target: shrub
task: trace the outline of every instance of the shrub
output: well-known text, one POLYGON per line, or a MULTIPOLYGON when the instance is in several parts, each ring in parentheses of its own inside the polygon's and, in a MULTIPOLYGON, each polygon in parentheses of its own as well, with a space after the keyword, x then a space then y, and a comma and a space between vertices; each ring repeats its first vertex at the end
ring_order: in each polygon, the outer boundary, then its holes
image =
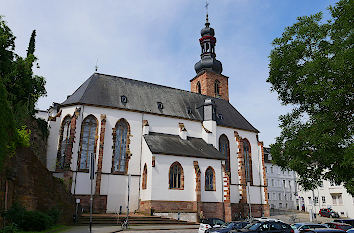
MULTIPOLYGON (((46 229, 55 224, 55 221, 58 219, 60 212, 55 210, 51 211, 50 210, 50 215, 44 213, 39 211, 29 211, 25 210, 25 208, 18 204, 14 204, 10 209, 3 213, 2 214, 2 215, 6 220, 7 221, 17 226, 21 229, 27 231, 33 230, 34 231, 42 231, 46 229)), ((0 233, 2 233, 1 230, 0 233)))
POLYGON ((18 228, 17 228, 16 224, 13 223, 9 225, 4 227, 5 228, 0 229, 0 233, 16 233, 18 232, 18 228))
POLYGON ((32 230, 35 231, 42 231, 48 228, 54 224, 53 219, 48 215, 42 212, 38 211, 26 211, 24 215, 22 223, 20 226, 23 230, 28 231, 32 230))
POLYGON ((58 208, 54 207, 50 209, 47 213, 52 219, 53 220, 53 224, 56 224, 58 222, 61 212, 58 208))

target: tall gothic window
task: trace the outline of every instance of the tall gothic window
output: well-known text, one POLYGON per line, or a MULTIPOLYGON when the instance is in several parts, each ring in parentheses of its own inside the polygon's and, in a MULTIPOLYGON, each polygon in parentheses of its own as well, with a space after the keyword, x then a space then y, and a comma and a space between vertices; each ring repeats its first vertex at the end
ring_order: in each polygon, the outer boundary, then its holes
POLYGON ((201 85, 199 81, 197 83, 197 93, 201 94, 201 85))
POLYGON ((81 128, 80 150, 79 157, 79 170, 88 170, 89 168, 89 160, 91 153, 95 153, 96 145, 97 124, 97 120, 93 115, 89 115, 83 120, 81 128))
POLYGON ((216 97, 220 96, 220 83, 217 79, 214 84, 214 88, 215 96, 218 96, 216 97))
POLYGON ((184 182, 183 169, 179 162, 175 162, 170 166, 169 175, 169 188, 172 189, 183 189, 184 187, 184 182))
POLYGON ((245 173, 245 178, 246 182, 251 182, 249 183, 253 184, 252 173, 252 167, 251 150, 249 140, 245 139, 243 141, 243 155, 244 159, 245 173))
POLYGON ((66 155, 67 153, 67 149, 69 145, 70 133, 71 120, 71 116, 69 115, 67 115, 62 122, 60 130, 60 134, 59 141, 60 139, 59 146, 57 156, 57 168, 62 169, 64 168, 66 155))
POLYGON ((230 154, 229 141, 226 135, 225 136, 224 134, 220 136, 219 141, 219 151, 224 155, 225 159, 225 165, 226 172, 229 172, 230 170, 230 154))
POLYGON ((142 180, 142 189, 146 189, 147 185, 147 166, 145 162, 143 173, 142 180))
POLYGON ((213 168, 212 167, 208 167, 205 173, 205 190, 208 191, 215 191, 215 173, 213 168))
POLYGON ((120 119, 116 124, 113 133, 114 148, 113 153, 113 161, 112 172, 115 173, 126 173, 127 169, 128 151, 128 138, 129 126, 127 121, 123 119, 120 119))

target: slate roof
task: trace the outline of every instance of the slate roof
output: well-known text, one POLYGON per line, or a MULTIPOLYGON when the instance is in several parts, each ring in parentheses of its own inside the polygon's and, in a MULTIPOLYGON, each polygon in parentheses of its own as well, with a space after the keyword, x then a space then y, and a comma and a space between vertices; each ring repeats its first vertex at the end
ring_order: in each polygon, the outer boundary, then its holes
POLYGON ((150 132, 150 134, 143 136, 150 150, 153 154, 178 155, 201 158, 211 159, 215 159, 224 160, 225 158, 223 154, 222 154, 215 148, 211 144, 207 144, 203 139, 199 138, 189 137, 185 140, 181 139, 178 135, 174 135, 158 133, 154 133, 150 132))
POLYGON ((210 98, 214 100, 217 114, 222 114, 222 119, 216 118, 217 125, 257 132, 260 132, 250 124, 228 101, 221 99, 187 91, 159 85, 131 79, 103 74, 95 73, 78 88, 78 89, 61 104, 63 106, 79 104, 88 104, 100 106, 124 109, 142 112, 166 115, 167 116, 178 117, 193 120, 203 121, 203 110, 202 106, 205 99, 210 98), (121 103, 121 96, 127 96, 127 104, 121 103), (163 109, 158 109, 157 102, 163 103, 163 109), (191 114, 186 110, 189 108, 191 109, 191 114))

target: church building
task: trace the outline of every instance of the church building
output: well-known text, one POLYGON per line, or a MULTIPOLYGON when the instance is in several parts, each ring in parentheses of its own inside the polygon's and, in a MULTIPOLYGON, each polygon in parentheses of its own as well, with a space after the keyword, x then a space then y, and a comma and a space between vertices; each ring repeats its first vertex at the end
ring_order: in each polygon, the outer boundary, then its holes
POLYGON ((57 177, 61 178, 86 211, 89 211, 90 187, 90 156, 93 152, 96 160, 94 186, 94 212, 103 213, 118 213, 121 207, 124 213, 129 205, 129 212, 140 212, 177 218, 177 214, 182 219, 198 222, 201 214, 205 217, 217 217, 230 221, 238 217, 247 217, 251 211, 253 217, 268 216, 269 211, 263 145, 258 136, 259 131, 246 120, 229 102, 228 77, 222 74, 222 63, 216 59, 215 48, 216 42, 215 33, 207 18, 199 40, 201 47, 201 60, 195 64, 196 76, 190 80, 191 90, 187 91, 117 76, 95 73, 90 77, 71 95, 63 103, 50 107, 49 118, 50 134, 48 139, 47 168, 57 177))

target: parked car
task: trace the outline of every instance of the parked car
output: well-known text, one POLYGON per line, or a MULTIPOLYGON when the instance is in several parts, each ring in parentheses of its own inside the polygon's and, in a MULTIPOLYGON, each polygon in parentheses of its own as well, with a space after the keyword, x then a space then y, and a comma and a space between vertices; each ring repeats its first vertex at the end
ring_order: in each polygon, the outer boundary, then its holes
POLYGON ((348 230, 347 229, 346 233, 354 233, 354 228, 352 228, 348 230))
POLYGON ((354 219, 336 219, 334 220, 333 221, 333 222, 337 222, 349 224, 354 227, 354 219))
POLYGON ((344 231, 339 229, 327 228, 317 228, 313 229, 307 229, 303 232, 310 233, 347 233, 344 231))
POLYGON ((308 223, 294 223, 296 224, 292 224, 291 226, 295 233, 300 233, 308 229, 324 228, 328 228, 327 225, 322 224, 308 223))
POLYGON ((226 223, 220 227, 214 227, 209 229, 204 232, 207 233, 227 233, 231 231, 231 230, 235 230, 244 228, 244 227, 250 223, 247 222, 228 222, 226 223))
POLYGON ((333 218, 339 218, 339 214, 333 210, 329 208, 322 208, 324 209, 320 209, 319 214, 320 215, 324 217, 333 218))
POLYGON ((264 232, 275 233, 294 233, 294 231, 289 224, 284 223, 281 221, 273 221, 267 220, 269 221, 260 221, 253 223, 252 223, 241 229, 235 230, 230 231, 233 232, 240 232, 255 233, 259 233, 260 231, 264 232))
POLYGON ((220 227, 226 223, 222 220, 217 218, 204 218, 206 219, 201 219, 201 221, 198 233, 205 233, 206 230, 211 228, 214 227, 220 227))
POLYGON ((326 223, 326 224, 329 228, 338 229, 346 231, 352 228, 353 227, 349 224, 336 222, 329 222, 331 223, 326 223))

